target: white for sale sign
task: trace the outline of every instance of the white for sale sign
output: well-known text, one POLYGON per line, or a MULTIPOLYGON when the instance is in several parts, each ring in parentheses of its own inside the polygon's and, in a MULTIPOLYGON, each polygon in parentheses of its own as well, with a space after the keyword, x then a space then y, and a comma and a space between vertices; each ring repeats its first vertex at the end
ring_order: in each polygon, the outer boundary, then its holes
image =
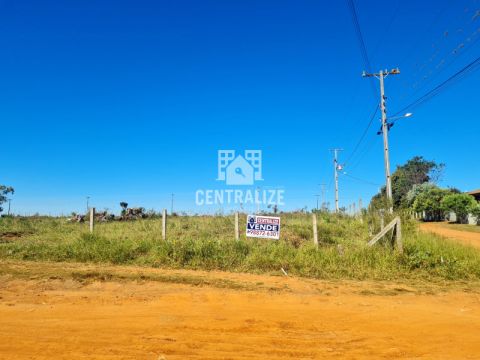
POLYGON ((261 216, 251 215, 247 215, 247 221, 246 236, 249 237, 263 238, 274 239, 279 239, 280 231, 280 217, 261 216))

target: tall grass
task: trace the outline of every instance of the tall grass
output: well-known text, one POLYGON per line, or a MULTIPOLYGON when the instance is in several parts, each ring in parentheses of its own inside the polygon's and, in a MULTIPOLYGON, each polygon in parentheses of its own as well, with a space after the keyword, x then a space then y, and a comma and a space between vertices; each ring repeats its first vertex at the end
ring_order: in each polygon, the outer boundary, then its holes
POLYGON ((167 240, 163 241, 161 235, 161 220, 157 219, 97 224, 94 234, 89 234, 87 224, 68 223, 64 218, 10 218, 0 219, 0 234, 10 233, 0 244, 0 259, 12 259, 85 262, 123 264, 135 264, 144 266, 252 272, 277 272, 282 268, 295 275, 327 279, 410 279, 415 278, 429 280, 480 280, 480 252, 473 249, 442 240, 432 235, 417 233, 410 223, 405 222, 405 252, 401 256, 386 245, 369 248, 365 245, 369 237, 369 226, 354 218, 324 214, 320 216, 318 228, 321 245, 318 249, 313 246, 311 216, 303 214, 290 214, 282 216, 282 241, 246 239, 243 234, 240 241, 234 241, 234 230, 233 217, 173 217, 169 219, 167 240))

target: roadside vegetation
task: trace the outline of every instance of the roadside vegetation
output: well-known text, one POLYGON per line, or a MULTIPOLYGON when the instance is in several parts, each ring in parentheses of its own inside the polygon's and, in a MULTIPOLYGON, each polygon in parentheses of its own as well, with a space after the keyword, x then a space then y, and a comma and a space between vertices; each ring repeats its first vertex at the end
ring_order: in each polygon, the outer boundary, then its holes
MULTIPOLYGON (((162 239, 162 220, 157 213, 140 208, 129 208, 127 202, 120 202, 121 214, 116 216, 105 211, 96 215, 95 232, 90 233, 83 214, 73 214, 71 218, 0 216, 0 260, 18 260, 120 264, 130 264, 153 267, 217 270, 240 272, 273 273, 287 272, 294 275, 326 279, 418 279, 432 281, 456 280, 469 281, 480 281, 480 252, 473 248, 442 240, 434 235, 419 233, 412 215, 422 212, 424 220, 444 220, 448 212, 456 212, 458 222, 465 222, 469 214, 480 215, 480 206, 474 198, 455 189, 442 189, 434 183, 440 178, 444 165, 415 156, 392 174, 393 201, 387 201, 384 188, 373 197, 368 208, 352 217, 344 213, 334 214, 327 211, 317 211, 319 246, 313 245, 312 214, 305 210, 291 213, 282 213, 281 241, 277 241, 246 238, 243 232, 239 242, 234 239, 234 216, 169 216, 166 241, 162 239), (381 229, 380 217, 384 217, 384 225, 395 217, 386 210, 392 207, 402 217, 404 250, 402 255, 393 249, 390 233, 375 247, 368 247, 367 242, 381 229)), ((8 194, 13 194, 13 188, 0 185, 0 206, 6 202, 8 194)), ((246 214, 242 214, 240 224, 246 224, 246 214)))
POLYGON ((421 219, 425 221, 444 221, 449 218, 450 214, 455 214, 455 222, 462 224, 468 223, 469 214, 476 218, 480 225, 480 204, 474 197, 455 188, 441 188, 437 184, 442 175, 445 165, 424 159, 423 157, 416 156, 403 165, 399 166, 392 175, 392 193, 393 199, 390 204, 386 199, 386 191, 384 186, 377 195, 372 198, 369 211, 377 211, 391 207, 397 211, 415 213, 421 215, 421 219))
MULTIPOLYGON (((239 242, 234 239, 234 216, 178 216, 169 218, 167 241, 161 239, 161 219, 144 219, 126 222, 98 223, 93 234, 88 233, 88 224, 68 222, 66 218, 28 218, 6 217, 0 219, 0 259, 63 262, 67 261, 95 263, 126 264, 155 267, 215 270, 261 273, 278 273, 283 269, 290 274, 323 279, 417 279, 433 281, 452 280, 480 280, 480 254, 477 250, 442 240, 432 235, 418 233, 412 221, 404 219, 404 254, 398 254, 387 242, 371 248, 366 246, 372 232, 379 231, 379 218, 365 212, 362 217, 352 217, 321 212, 319 218, 318 231, 321 243, 318 249, 313 244, 311 214, 282 214, 281 241, 246 239, 243 234, 239 242)), ((244 214, 240 223, 245 223, 246 219, 244 214)))

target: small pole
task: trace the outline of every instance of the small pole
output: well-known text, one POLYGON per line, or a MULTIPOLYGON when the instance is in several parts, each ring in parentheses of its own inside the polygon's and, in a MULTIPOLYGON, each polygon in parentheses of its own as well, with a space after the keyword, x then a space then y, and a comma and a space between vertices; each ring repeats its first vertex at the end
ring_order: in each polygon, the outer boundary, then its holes
POLYGON ((335 189, 335 212, 339 214, 339 198, 338 179, 338 170, 340 170, 342 166, 338 164, 338 153, 339 151, 343 151, 343 149, 334 148, 336 149, 331 149, 332 152, 334 152, 334 169, 335 189))
POLYGON ((91 208, 90 209, 89 225, 90 233, 93 233, 94 228, 94 224, 95 208, 93 207, 91 208))
POLYGON ((318 242, 318 235, 317 222, 317 218, 315 213, 312 214, 313 226, 313 238, 315 246, 318 247, 319 243, 318 242))
POLYGON ((323 183, 319 185, 321 185, 322 199, 322 201, 321 206, 322 210, 326 210, 324 209, 325 205, 325 188, 326 184, 323 183))
POLYGON ((163 209, 162 220, 162 236, 163 240, 166 240, 166 236, 167 218, 167 210, 165 209, 163 209))
POLYGON ((396 229, 396 243, 398 252, 401 254, 403 253, 403 245, 402 234, 401 225, 401 221, 400 216, 397 220, 396 229))
POLYGON ((11 206, 11 200, 9 197, 8 202, 8 210, 7 215, 10 216, 11 206))
POLYGON ((235 240, 239 241, 239 213, 237 212, 235 212, 235 240))

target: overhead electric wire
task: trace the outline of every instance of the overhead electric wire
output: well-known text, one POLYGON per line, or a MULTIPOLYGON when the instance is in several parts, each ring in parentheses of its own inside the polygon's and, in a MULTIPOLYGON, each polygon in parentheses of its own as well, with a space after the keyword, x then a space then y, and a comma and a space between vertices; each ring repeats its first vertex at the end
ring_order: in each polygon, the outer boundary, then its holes
POLYGON ((362 142, 368 133, 369 130, 374 120, 379 109, 379 104, 377 104, 374 111, 371 116, 369 122, 363 132, 361 136, 350 155, 344 163, 344 165, 345 165, 350 162, 350 161, 353 157, 360 146, 362 142))
POLYGON ((381 184, 376 183, 366 180, 350 175, 347 173, 343 173, 343 175, 354 180, 377 187, 382 186, 381 184))
POLYGON ((366 155, 370 152, 376 143, 373 138, 371 142, 369 143, 363 148, 363 152, 361 152, 355 163, 351 166, 348 168, 352 171, 356 169, 360 164, 363 160, 366 155))
POLYGON ((475 70, 480 64, 480 57, 478 57, 451 76, 435 87, 423 95, 400 110, 396 112, 393 116, 396 116, 406 111, 407 110, 411 110, 419 106, 428 101, 440 93, 444 89, 448 86, 459 80, 475 70))
MULTIPOLYGON (((353 0, 346 0, 348 6, 352 17, 352 20, 356 34, 360 49, 365 69, 367 72, 371 73, 372 69, 364 39, 359 22, 355 6, 353 0)), ((373 93, 376 98, 378 94, 377 90, 373 81, 373 79, 370 79, 371 88, 373 93)))
MULTIPOLYGON (((353 23, 360 49, 365 69, 367 72, 371 73, 372 71, 371 63, 369 59, 367 49, 358 19, 355 5, 353 0, 346 0, 348 7, 349 7, 353 23)), ((353 157, 362 143, 370 128, 377 113, 379 109, 379 104, 377 104, 373 113, 369 121, 360 138, 356 144, 353 151, 344 163, 344 165, 350 162, 353 157)), ((370 78, 370 84, 374 97, 377 98, 378 94, 373 78, 370 78)), ((390 22, 393 22, 394 17, 392 17, 390 22)))
MULTIPOLYGON (((465 15, 466 11, 462 11, 457 17, 452 16, 454 9, 451 9, 447 23, 443 24, 445 30, 441 32, 442 36, 440 40, 436 40, 431 46, 435 51, 428 59, 422 62, 421 63, 417 56, 417 60, 413 62, 411 71, 407 71, 404 73, 408 76, 403 78, 403 83, 406 84, 413 83, 413 90, 417 84, 421 84, 426 78, 430 78, 438 73, 431 70, 427 74, 422 71, 436 59, 439 54, 444 53, 444 48, 445 50, 447 35, 450 40, 450 38, 448 29, 458 27, 455 20, 458 20, 465 15), (421 78, 416 81, 417 76, 421 78)), ((441 7, 435 16, 426 28, 421 32, 424 33, 429 34, 431 28, 438 23, 442 19, 442 15, 456 2, 447 2, 446 6, 441 7)), ((421 37, 416 37, 416 40, 412 41, 412 44, 410 50, 404 52, 404 55, 398 64, 402 65, 407 58, 412 58, 411 54, 413 50, 422 48, 419 41, 420 41, 421 37)), ((407 96, 411 98, 418 92, 418 87, 414 94, 410 93, 410 85, 408 85, 407 90, 400 98, 401 100, 406 98, 407 96)))
POLYGON ((402 4, 402 0, 397 0, 397 3, 394 10, 393 11, 386 26, 383 27, 382 35, 375 46, 372 54, 371 55, 372 63, 376 63, 375 62, 374 60, 379 50, 384 43, 390 31, 391 27, 395 21, 399 12, 400 6, 402 4))
POLYGON ((467 53, 480 39, 480 28, 473 33, 463 42, 458 45, 450 54, 453 54, 454 56, 445 66, 445 58, 436 67, 441 69, 439 69, 418 87, 416 89, 411 95, 408 99, 412 98, 439 76, 443 71, 447 69, 457 61, 461 57, 467 53), (461 48, 460 45, 464 45, 461 48), (465 42, 467 44, 465 47, 465 42))

